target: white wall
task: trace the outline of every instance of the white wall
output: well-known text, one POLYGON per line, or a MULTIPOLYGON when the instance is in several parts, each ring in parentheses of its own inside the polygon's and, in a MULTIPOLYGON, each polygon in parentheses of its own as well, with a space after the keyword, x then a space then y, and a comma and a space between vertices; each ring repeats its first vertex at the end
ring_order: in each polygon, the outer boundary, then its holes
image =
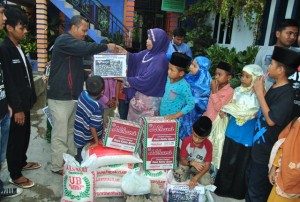
MULTIPOLYGON (((235 47, 237 51, 241 51, 245 50, 247 46, 251 46, 253 43, 254 38, 253 35, 253 30, 250 30, 247 25, 245 21, 246 20, 241 20, 235 19, 233 25, 232 33, 231 42, 230 44, 218 44, 224 46, 231 48, 231 47, 235 47)), ((264 41, 264 46, 268 46, 270 39, 271 31, 273 23, 275 8, 277 1, 278 0, 272 0, 269 14, 268 19, 266 34, 265 43, 264 41)), ((291 16, 295 0, 288 0, 288 4, 285 17, 287 18, 291 18, 291 16)), ((211 19, 214 23, 214 18, 212 15, 211 19)))
POLYGON ((247 25, 245 21, 246 20, 239 20, 235 19, 233 25, 233 27, 231 41, 230 47, 235 47, 237 51, 242 51, 246 49, 246 47, 251 46, 253 43, 254 38, 253 35, 253 30, 250 30, 247 25))

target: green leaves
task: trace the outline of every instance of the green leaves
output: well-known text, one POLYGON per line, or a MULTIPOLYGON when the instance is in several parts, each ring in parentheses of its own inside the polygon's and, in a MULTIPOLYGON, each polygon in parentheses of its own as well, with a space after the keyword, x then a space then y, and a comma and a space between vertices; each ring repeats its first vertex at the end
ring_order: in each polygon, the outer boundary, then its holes
POLYGON ((207 0, 209 1, 207 5, 209 6, 210 10, 216 13, 216 14, 219 13, 222 19, 223 19, 227 22, 229 22, 230 18, 242 19, 243 18, 246 22, 249 29, 253 29, 254 38, 254 42, 258 37, 259 35, 258 28, 259 26, 262 21, 262 17, 265 9, 266 1, 267 0, 207 0), (232 12, 231 16, 230 12, 232 12))
POLYGON ((207 24, 210 12, 209 6, 208 4, 209 0, 199 0, 188 8, 179 19, 181 23, 182 27, 183 27, 187 30, 186 37, 187 43, 190 45, 193 52, 193 55, 205 55, 206 49, 213 44, 213 40, 211 35, 212 31, 212 29, 211 25, 207 24))
POLYGON ((26 55, 30 53, 31 52, 37 52, 37 42, 35 36, 33 36, 29 34, 27 34, 24 39, 20 42, 21 46, 24 48, 25 52, 26 55))
POLYGON ((239 86, 240 84, 240 78, 242 70, 244 66, 249 64, 253 64, 257 53, 260 47, 256 46, 251 46, 247 47, 244 51, 237 52, 235 48, 231 48, 231 49, 217 45, 213 45, 206 50, 207 56, 211 61, 212 63, 210 70, 211 75, 215 75, 215 70, 219 62, 222 61, 227 62, 233 66, 235 72, 235 76, 230 82, 230 83, 233 88, 239 86))

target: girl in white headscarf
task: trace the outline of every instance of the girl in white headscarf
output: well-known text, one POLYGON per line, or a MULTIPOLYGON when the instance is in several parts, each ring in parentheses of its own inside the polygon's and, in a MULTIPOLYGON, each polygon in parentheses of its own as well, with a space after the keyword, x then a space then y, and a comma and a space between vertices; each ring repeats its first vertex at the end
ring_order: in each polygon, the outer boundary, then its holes
POLYGON ((227 113, 230 119, 225 134, 225 139, 220 167, 215 182, 217 189, 215 192, 217 195, 229 197, 237 199, 241 199, 245 198, 246 189, 245 184, 245 171, 250 157, 250 153, 253 142, 253 137, 255 128, 256 118, 255 118, 259 108, 259 103, 255 93, 253 90, 254 81, 259 77, 263 76, 263 71, 261 67, 252 63, 251 65, 246 65, 243 69, 241 80, 241 86, 235 88, 232 101, 223 107, 222 111, 227 113))

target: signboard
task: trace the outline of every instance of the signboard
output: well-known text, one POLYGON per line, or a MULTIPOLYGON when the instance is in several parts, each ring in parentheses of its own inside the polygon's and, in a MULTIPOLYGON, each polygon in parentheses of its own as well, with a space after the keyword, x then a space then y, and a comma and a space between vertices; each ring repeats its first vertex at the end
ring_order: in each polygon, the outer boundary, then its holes
POLYGON ((97 75, 103 77, 126 77, 126 54, 98 54, 93 56, 93 75, 97 75))
POLYGON ((166 11, 176 12, 183 13, 185 8, 185 0, 162 0, 162 3, 161 10, 166 11))

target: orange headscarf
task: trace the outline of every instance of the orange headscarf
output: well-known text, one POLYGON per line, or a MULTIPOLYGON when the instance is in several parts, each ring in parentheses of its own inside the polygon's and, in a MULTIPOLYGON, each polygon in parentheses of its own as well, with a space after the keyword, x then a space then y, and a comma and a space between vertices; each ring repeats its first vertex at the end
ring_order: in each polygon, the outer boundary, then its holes
POLYGON ((287 126, 285 128, 280 134, 278 139, 286 138, 284 142, 281 146, 282 150, 282 155, 281 159, 280 172, 278 173, 277 184, 282 191, 286 194, 292 197, 296 195, 300 195, 300 116, 297 120, 293 121, 287 126))

